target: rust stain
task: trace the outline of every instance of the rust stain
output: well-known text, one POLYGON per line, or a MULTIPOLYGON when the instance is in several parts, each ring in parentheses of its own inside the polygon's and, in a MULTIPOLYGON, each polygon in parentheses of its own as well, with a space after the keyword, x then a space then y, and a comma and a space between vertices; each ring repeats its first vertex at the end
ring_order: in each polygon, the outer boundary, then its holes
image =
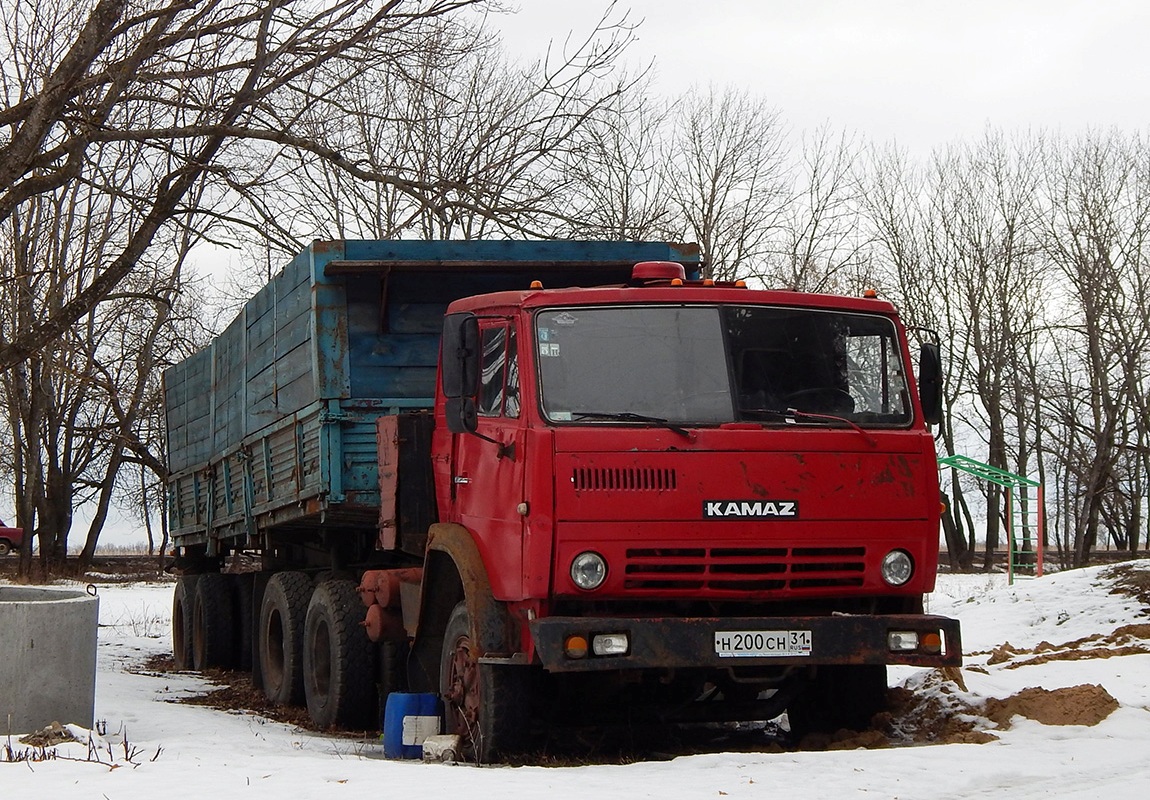
POLYGON ((744 481, 753 494, 758 497, 766 498, 768 494, 766 487, 752 479, 749 473, 747 465, 745 461, 740 461, 739 464, 743 474, 744 481))

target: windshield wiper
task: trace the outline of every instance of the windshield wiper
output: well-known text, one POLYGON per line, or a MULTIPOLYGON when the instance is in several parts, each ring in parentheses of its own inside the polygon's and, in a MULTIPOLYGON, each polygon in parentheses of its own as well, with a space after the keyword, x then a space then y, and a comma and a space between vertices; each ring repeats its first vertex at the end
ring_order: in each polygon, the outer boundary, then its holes
POLYGON ((797 419, 801 419, 822 420, 828 422, 836 422, 848 426, 863 436, 869 445, 873 447, 877 445, 877 441, 858 424, 847 418, 836 415, 801 411, 795 408, 789 408, 784 412, 771 412, 774 413, 782 413, 790 417, 797 419))
POLYGON ((691 433, 686 429, 664 418, 640 414, 632 412, 611 412, 577 411, 571 413, 573 419, 597 419, 644 422, 660 426, 691 439, 691 433))

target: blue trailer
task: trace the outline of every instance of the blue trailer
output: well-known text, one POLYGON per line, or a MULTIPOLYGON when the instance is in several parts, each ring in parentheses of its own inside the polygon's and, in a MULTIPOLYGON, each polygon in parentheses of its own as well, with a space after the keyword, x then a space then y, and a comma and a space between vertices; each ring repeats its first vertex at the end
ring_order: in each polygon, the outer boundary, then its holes
POLYGON ((253 296, 233 322, 206 348, 164 373, 168 441, 170 524, 175 546, 212 558, 240 549, 271 547, 270 531, 306 543, 322 532, 354 536, 358 551, 373 544, 381 505, 377 447, 378 417, 432 408, 442 316, 449 302, 461 297, 526 287, 535 279, 549 288, 625 283, 635 262, 665 260, 696 262, 698 248, 658 243, 562 241, 316 241, 253 296))

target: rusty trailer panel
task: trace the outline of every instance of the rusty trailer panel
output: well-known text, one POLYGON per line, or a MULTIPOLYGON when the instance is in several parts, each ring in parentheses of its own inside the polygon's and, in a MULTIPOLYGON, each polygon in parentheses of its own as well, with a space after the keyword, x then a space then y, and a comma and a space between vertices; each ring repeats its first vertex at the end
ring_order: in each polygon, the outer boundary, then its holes
POLYGON ((545 670, 556 672, 581 672, 670 668, 711 668, 837 664, 901 664, 926 667, 961 666, 962 650, 958 620, 932 615, 838 615, 820 616, 712 618, 669 618, 549 617, 529 623, 538 656, 545 670), (810 653, 766 656, 720 656, 716 651, 716 636, 733 632, 809 632, 810 653), (630 646, 626 654, 597 656, 590 652, 583 658, 568 658, 563 645, 569 636, 580 636, 590 643, 595 635, 627 634, 630 646), (920 650, 891 652, 890 635, 896 632, 917 632, 920 640, 929 633, 941 636, 942 652, 932 654, 920 650))

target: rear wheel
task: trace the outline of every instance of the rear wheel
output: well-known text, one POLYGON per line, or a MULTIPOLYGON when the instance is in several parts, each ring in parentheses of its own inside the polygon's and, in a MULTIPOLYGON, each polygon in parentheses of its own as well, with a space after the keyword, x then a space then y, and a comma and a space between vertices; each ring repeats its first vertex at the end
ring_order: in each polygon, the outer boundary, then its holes
POLYGON ((12 550, 10 543, 6 540, 0 540, 0 557, 8 555, 12 550))
POLYGON ((375 684, 374 655, 375 647, 360 622, 364 609, 353 581, 335 579, 321 582, 312 594, 306 616, 303 637, 303 682, 307 708, 312 721, 321 727, 338 726, 361 729, 376 725, 375 712, 378 707, 375 684))
POLYGON ((255 573, 248 572, 229 575, 233 582, 233 593, 236 611, 236 667, 243 671, 251 671, 253 662, 253 648, 254 614, 253 597, 255 573))
POLYGON ((299 705, 304 699, 302 671, 303 631, 308 605, 312 590, 312 580, 303 572, 280 572, 271 576, 265 590, 259 616, 258 645, 261 675, 265 694, 270 701, 278 705, 299 705))
POLYGON ((529 721, 529 699, 525 668, 479 663, 479 653, 471 637, 469 616, 465 604, 461 602, 454 609, 447 625, 441 657, 440 692, 444 702, 445 731, 460 735, 466 749, 478 763, 489 763, 501 756, 520 751, 526 738, 525 729, 529 721))
POLYGON ((219 573, 206 573, 199 576, 195 586, 192 610, 192 662, 195 669, 200 670, 211 668, 231 668, 235 665, 237 631, 233 588, 230 576, 219 573))
POLYGON ((173 653, 175 668, 179 670, 193 669, 192 636, 192 625, 195 584, 200 575, 190 574, 178 576, 173 593, 172 618, 172 631, 173 653))
POLYGON ((788 716, 792 736, 796 741, 811 733, 833 733, 842 729, 860 731, 869 728, 874 715, 886 707, 887 688, 887 674, 885 665, 821 665, 808 685, 788 706, 788 716))

